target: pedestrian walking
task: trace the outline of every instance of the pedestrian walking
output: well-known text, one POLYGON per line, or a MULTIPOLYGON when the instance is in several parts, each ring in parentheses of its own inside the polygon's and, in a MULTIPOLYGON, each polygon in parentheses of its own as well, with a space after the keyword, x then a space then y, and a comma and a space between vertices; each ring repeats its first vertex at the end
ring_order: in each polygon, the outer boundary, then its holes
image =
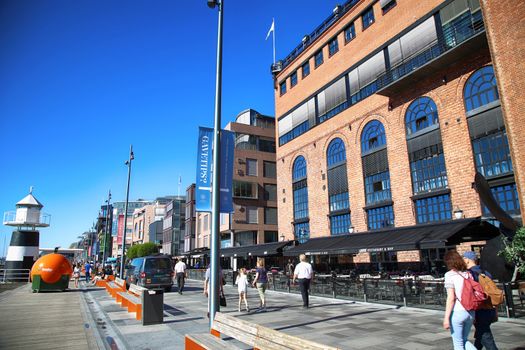
POLYGON ((461 303, 461 298, 465 279, 472 278, 463 259, 454 249, 446 253, 444 257, 444 262, 449 270, 445 275, 445 280, 444 285, 447 291, 446 309, 443 321, 443 325, 444 329, 450 329, 454 350, 476 350, 473 344, 468 341, 468 336, 474 321, 475 312, 466 310, 461 303))
POLYGON ((314 275, 313 270, 311 264, 306 261, 306 256, 303 254, 299 255, 300 263, 296 266, 294 271, 292 283, 296 284, 294 283, 297 278, 299 285, 303 302, 303 308, 309 308, 309 290, 311 281, 314 275))
POLYGON ((187 267, 185 263, 180 259, 178 259, 176 264, 175 265, 174 269, 176 277, 178 289, 178 292, 181 296, 182 294, 185 282, 185 278, 187 277, 187 267))
MULTIPOLYGON (((210 304, 210 300, 209 296, 211 283, 210 284, 211 272, 211 268, 209 264, 205 273, 205 277, 203 289, 203 293, 208 299, 208 310, 207 317, 209 317, 210 304)), ((219 266, 219 296, 224 294, 222 280, 223 282, 223 273, 221 268, 219 266)))
POLYGON ((262 259, 258 259, 257 263, 256 274, 254 279, 252 283, 252 286, 257 288, 259 295, 260 301, 260 305, 259 309, 262 311, 266 311, 266 305, 265 292, 267 288, 268 280, 268 273, 264 266, 264 262, 262 259))
POLYGON ((249 309, 247 298, 247 289, 249 285, 245 268, 241 268, 240 270, 239 268, 239 274, 238 274, 236 279, 235 284, 237 284, 239 297, 238 308, 239 313, 241 310, 241 305, 242 301, 244 301, 247 313, 249 309))
POLYGON ((75 288, 78 288, 79 282, 80 277, 81 267, 80 263, 76 263, 73 271, 73 275, 75 288))
MULTIPOLYGON (((474 337, 475 339, 474 346, 479 350, 483 349, 483 347, 488 350, 496 350, 498 349, 495 343, 493 335, 490 328, 491 323, 497 318, 497 310, 489 303, 487 307, 475 311, 475 333, 474 337)), ((479 283, 479 275, 484 274, 492 279, 492 275, 488 272, 481 269, 477 262, 477 257, 475 252, 471 251, 468 251, 463 254, 463 258, 469 271, 472 275, 475 281, 479 283)))
POLYGON ((88 262, 87 261, 84 267, 85 271, 85 279, 86 283, 89 283, 90 281, 90 276, 92 268, 91 264, 88 262))

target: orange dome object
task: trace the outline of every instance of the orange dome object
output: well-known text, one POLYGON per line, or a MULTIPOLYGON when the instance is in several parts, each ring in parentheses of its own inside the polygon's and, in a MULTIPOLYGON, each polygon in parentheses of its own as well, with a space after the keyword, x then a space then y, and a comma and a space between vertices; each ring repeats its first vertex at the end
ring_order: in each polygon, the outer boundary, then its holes
POLYGON ((42 280, 47 283, 55 283, 59 281, 62 275, 71 275, 73 271, 72 267, 69 261, 63 255, 59 254, 49 254, 41 257, 35 262, 31 270, 31 278, 32 280, 34 275, 40 275, 42 280))

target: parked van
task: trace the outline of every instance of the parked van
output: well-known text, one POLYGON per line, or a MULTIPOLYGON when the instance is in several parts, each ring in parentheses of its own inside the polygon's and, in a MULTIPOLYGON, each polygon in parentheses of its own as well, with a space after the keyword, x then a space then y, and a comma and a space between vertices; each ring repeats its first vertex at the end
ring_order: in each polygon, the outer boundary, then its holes
POLYGON ((136 258, 132 260, 131 265, 126 268, 126 284, 135 284, 147 288, 164 288, 166 292, 170 292, 173 284, 173 271, 171 258, 166 255, 155 255, 151 256, 148 256, 136 258))

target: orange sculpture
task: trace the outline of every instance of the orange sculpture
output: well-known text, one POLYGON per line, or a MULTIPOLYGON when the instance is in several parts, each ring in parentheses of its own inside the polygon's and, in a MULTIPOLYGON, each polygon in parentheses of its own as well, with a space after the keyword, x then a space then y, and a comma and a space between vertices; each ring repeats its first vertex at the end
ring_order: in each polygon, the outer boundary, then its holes
POLYGON ((50 284, 58 282, 63 275, 71 275, 73 271, 71 264, 66 257, 60 254, 53 253, 40 257, 34 264, 31 270, 31 278, 33 281, 34 275, 40 275, 43 281, 50 284))

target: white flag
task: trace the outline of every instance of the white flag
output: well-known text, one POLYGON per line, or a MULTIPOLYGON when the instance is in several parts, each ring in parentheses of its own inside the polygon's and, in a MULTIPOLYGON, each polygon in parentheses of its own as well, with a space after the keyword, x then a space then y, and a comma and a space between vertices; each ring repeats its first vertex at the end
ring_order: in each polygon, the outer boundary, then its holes
POLYGON ((274 21, 272 18, 272 24, 268 32, 265 40, 267 40, 270 35, 270 33, 274 32, 275 27, 274 25, 274 21))

